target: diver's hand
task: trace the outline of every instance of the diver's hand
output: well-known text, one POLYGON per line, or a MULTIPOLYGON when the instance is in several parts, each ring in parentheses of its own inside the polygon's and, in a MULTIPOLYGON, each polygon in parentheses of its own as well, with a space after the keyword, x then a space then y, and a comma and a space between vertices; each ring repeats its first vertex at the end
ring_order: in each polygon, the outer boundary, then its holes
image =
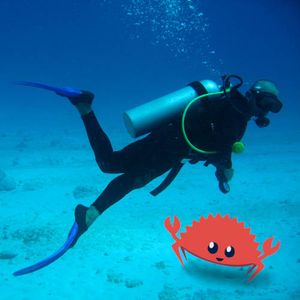
POLYGON ((225 182, 229 182, 232 178, 234 174, 234 170, 231 168, 217 168, 215 175, 219 182, 220 181, 225 182))
POLYGON ((219 188, 222 193, 227 193, 230 191, 230 187, 228 183, 232 178, 234 174, 234 170, 231 168, 217 168, 216 173, 215 172, 216 177, 219 182, 219 188))
POLYGON ((225 194, 230 192, 230 187, 228 183, 229 182, 223 182, 219 181, 219 188, 221 192, 225 194))

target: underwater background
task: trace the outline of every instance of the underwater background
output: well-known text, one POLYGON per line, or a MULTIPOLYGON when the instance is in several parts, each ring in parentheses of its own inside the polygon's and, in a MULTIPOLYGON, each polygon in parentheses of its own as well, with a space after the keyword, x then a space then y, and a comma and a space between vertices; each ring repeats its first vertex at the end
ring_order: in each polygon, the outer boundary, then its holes
POLYGON ((298 0, 230 0, 226 1, 192 0, 102 0, 53 1, 31 0, 1 0, 0 5, 0 66, 0 212, 0 300, 57 299, 194 299, 300 299, 300 219, 300 125, 299 121, 300 77, 300 4, 298 0), (101 173, 97 167, 78 113, 66 99, 46 91, 13 85, 14 80, 26 80, 42 82, 58 86, 70 86, 92 91, 96 94, 94 109, 101 124, 109 136, 116 150, 133 141, 123 125, 122 113, 128 109, 179 89, 194 80, 211 79, 220 84, 222 74, 239 74, 244 79, 243 92, 257 79, 269 79, 277 82, 284 108, 278 115, 270 114, 271 125, 261 130, 251 121, 244 139, 246 149, 244 153, 233 157, 235 176, 231 183, 231 192, 226 195, 220 194, 212 167, 204 168, 201 164, 185 166, 171 186, 156 198, 148 193, 164 179, 158 178, 143 189, 135 191, 105 212, 73 248, 58 261, 44 269, 22 277, 13 277, 12 272, 42 259, 60 247, 64 241, 73 222, 73 209, 79 203, 89 206, 114 176, 101 173), (212 264, 190 255, 183 268, 171 248, 173 240, 163 225, 167 216, 177 215, 181 221, 181 231, 199 217, 226 213, 246 223, 260 244, 273 235, 275 244, 280 239, 281 247, 278 252, 264 261, 265 269, 251 282, 247 284, 247 268, 234 268, 212 264))

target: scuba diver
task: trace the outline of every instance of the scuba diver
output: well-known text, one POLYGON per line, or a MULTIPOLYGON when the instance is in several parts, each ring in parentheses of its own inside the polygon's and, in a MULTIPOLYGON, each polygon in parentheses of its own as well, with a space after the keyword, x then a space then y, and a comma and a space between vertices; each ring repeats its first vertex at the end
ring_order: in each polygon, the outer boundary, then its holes
MULTIPOLYGON (((79 112, 86 130, 89 141, 99 168, 105 173, 119 174, 110 182, 99 196, 89 207, 80 204, 75 207, 75 222, 69 234, 69 241, 64 250, 74 246, 78 239, 103 212, 134 190, 143 187, 157 177, 169 172, 163 181, 151 194, 156 195, 167 187, 177 175, 187 159, 192 164, 203 162, 205 166, 212 164, 215 168, 215 173, 221 192, 226 193, 230 190, 228 182, 232 179, 234 173, 231 158, 232 152, 240 152, 243 147, 241 140, 246 130, 248 121, 253 118, 259 127, 268 126, 270 122, 266 115, 270 112, 277 113, 282 109, 282 103, 278 97, 278 87, 270 80, 257 80, 244 95, 238 90, 244 81, 237 75, 223 76, 223 84, 221 88, 211 81, 195 81, 188 85, 189 91, 193 91, 201 101, 188 101, 191 105, 184 113, 184 121, 182 114, 174 116, 165 123, 153 125, 149 134, 117 151, 113 150, 110 140, 99 124, 92 107, 94 96, 92 92, 67 88, 55 88, 40 84, 28 82, 16 82, 20 84, 49 89, 61 96, 66 97, 79 112), (239 84, 233 85, 231 79, 239 80, 239 84)), ((29 272, 24 272, 14 274, 18 276, 29 272)), ((137 115, 144 115, 140 109, 137 115)), ((41 267, 29 269, 30 272, 41 267)))
MULTIPOLYGON (((219 183, 220 190, 224 193, 229 191, 228 183, 233 175, 231 156, 234 144, 238 146, 245 132, 248 121, 253 117, 258 127, 266 127, 270 122, 266 116, 269 112, 278 113, 282 107, 282 103, 278 98, 278 89, 273 82, 266 80, 260 80, 255 82, 245 96, 240 93, 236 87, 231 88, 229 94, 224 93, 219 99, 211 99, 207 98, 199 101, 186 121, 186 131, 192 144, 198 148, 211 150, 203 153, 195 152, 184 139, 180 124, 180 119, 176 118, 164 126, 155 129, 147 136, 130 144, 120 151, 114 151, 109 139, 99 124, 91 107, 94 97, 92 93, 83 91, 81 95, 69 98, 70 102, 74 105, 81 115, 98 166, 105 173, 122 173, 111 181, 90 207, 79 205, 75 208, 75 220, 79 227, 78 233, 73 243, 73 246, 78 239, 103 212, 133 190, 143 187, 152 180, 170 170, 165 182, 151 193, 155 196, 164 189, 177 174, 183 165, 183 159, 188 159, 191 165, 203 160, 205 166, 212 164, 216 169, 215 175, 219 183)), ((196 81, 189 85, 200 93, 204 87, 196 81)), ((224 91, 230 83, 229 76, 224 79, 224 91)))

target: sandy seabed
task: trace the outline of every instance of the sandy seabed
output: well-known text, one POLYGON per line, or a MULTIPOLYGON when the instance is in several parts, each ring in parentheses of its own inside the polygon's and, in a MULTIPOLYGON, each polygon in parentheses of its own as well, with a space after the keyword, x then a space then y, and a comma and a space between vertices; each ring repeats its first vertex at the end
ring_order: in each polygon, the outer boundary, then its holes
MULTIPOLYGON (((13 272, 38 261, 49 255, 62 245, 73 222, 73 209, 79 203, 87 205, 92 202, 114 176, 101 173, 96 164, 86 138, 82 133, 73 132, 57 134, 25 133, 21 131, 0 134, 0 205, 1 211, 0 234, 0 300, 69 299, 184 299, 300 299, 300 257, 299 253, 300 243, 300 185, 300 140, 281 132, 274 136, 261 136, 249 140, 245 154, 234 157, 235 176, 231 184, 231 192, 225 196, 219 192, 212 167, 204 168, 200 164, 193 166, 187 164, 169 188, 157 197, 153 197, 148 193, 159 184, 163 178, 151 182, 146 188, 132 192, 127 197, 105 212, 71 250, 50 266, 29 275, 14 277, 13 272), (280 239, 281 247, 277 253, 264 260, 265 268, 254 280, 247 284, 247 268, 221 266, 201 260, 189 254, 183 268, 171 247, 173 240, 163 225, 166 217, 177 215, 181 222, 181 231, 201 216, 207 217, 209 213, 228 215, 246 223, 260 244, 273 235, 275 243, 280 239), (268 138, 268 148, 260 142, 268 138)), ((110 137, 122 144, 121 135, 114 131, 110 137)))

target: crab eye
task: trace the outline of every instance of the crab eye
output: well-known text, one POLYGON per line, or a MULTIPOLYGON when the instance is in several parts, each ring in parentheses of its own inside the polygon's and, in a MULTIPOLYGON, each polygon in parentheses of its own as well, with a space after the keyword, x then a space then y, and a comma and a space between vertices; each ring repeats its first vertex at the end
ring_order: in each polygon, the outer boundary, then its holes
POLYGON ((216 253, 218 250, 218 244, 214 242, 210 242, 208 246, 208 251, 212 254, 216 253))
POLYGON ((225 256, 228 257, 233 257, 235 253, 234 247, 230 246, 228 246, 225 250, 225 256))

